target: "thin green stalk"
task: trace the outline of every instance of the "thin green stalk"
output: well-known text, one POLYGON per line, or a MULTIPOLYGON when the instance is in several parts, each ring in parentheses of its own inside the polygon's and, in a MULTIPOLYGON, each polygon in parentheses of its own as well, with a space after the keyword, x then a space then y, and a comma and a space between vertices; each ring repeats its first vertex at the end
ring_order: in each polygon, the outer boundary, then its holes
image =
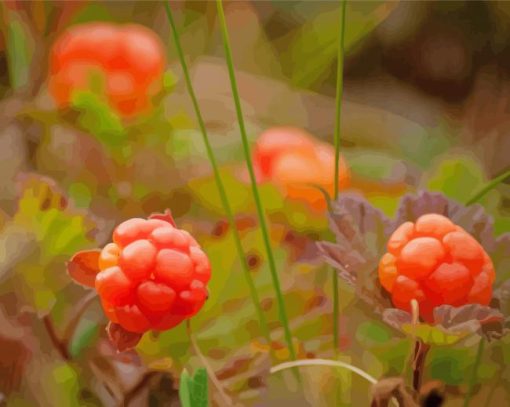
POLYGON ((210 143, 202 115, 198 104, 181 44, 180 39, 169 3, 165 2, 167 16, 170 24, 175 45, 185 78, 187 89, 193 105, 208 157, 212 167, 215 180, 219 195, 228 221, 232 232, 236 248, 241 264, 259 320, 261 330, 271 350, 272 351, 269 327, 260 304, 261 304, 254 282, 249 270, 245 253, 243 249, 233 214, 220 173, 215 155, 210 143))
POLYGON ((222 2, 221 0, 217 0, 217 8, 223 40, 225 54, 231 86, 232 93, 235 104, 236 112, 239 125, 245 158, 250 178, 253 197, 255 202, 269 266, 278 304, 280 321, 283 327, 286 342, 292 359, 295 360, 296 356, 293 344, 284 302, 276 267, 263 207, 260 197, 251 157, 250 149, 245 127, 236 78, 234 71, 232 54, 229 41, 229 37, 222 2))
POLYGON ((481 362, 481 358, 484 350, 485 341, 484 338, 480 339, 480 340, 471 376, 468 386, 468 391, 467 391, 463 406, 468 407, 473 393, 473 388, 476 384, 478 373, 478 368, 481 362))
MULTIPOLYGON (((486 339, 482 338, 479 343, 471 377, 470 381, 468 385, 468 389, 464 403, 464 407, 466 407, 469 405, 473 390, 475 384, 477 379, 479 364, 480 364, 485 344, 485 340, 486 339)), ((510 177, 510 170, 509 170, 491 180, 476 192, 470 199, 466 201, 466 205, 470 205, 477 202, 491 190, 506 179, 510 177)))
POLYGON ((510 177, 510 170, 507 171, 492 179, 475 193, 465 204, 470 205, 480 200, 484 196, 491 190, 497 186, 497 185, 505 180, 510 177))
MULTIPOLYGON (((337 71, 336 98, 336 106, 335 129, 334 137, 335 153, 334 186, 334 199, 337 200, 339 193, 339 172, 340 150, 341 118, 343 91, 343 78, 344 56, 344 44, 345 24, 346 8, 347 0, 342 0, 340 11, 340 30, 338 44, 337 71)), ((339 288, 338 275, 335 271, 332 272, 333 284, 333 334, 335 351, 339 353, 340 343, 339 321, 340 313, 339 295, 338 290, 339 288)))

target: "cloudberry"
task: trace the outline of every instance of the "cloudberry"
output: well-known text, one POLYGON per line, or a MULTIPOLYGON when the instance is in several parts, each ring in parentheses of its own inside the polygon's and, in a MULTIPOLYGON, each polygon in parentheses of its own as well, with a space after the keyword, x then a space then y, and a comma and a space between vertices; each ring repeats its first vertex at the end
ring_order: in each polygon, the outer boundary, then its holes
POLYGON ((102 82, 104 94, 111 106, 121 115, 130 116, 150 108, 150 98, 162 87, 162 76, 164 68, 164 52, 160 40, 152 31, 142 26, 132 24, 121 26, 108 23, 93 22, 71 27, 60 36, 52 47, 50 58, 50 73, 49 90, 59 107, 68 106, 74 90, 90 90, 94 75, 98 75, 102 82))
POLYGON ((211 269, 208 257, 188 232, 176 228, 173 223, 162 219, 149 219, 133 218, 122 223, 113 231, 113 242, 108 244, 102 249, 98 261, 100 272, 96 275, 95 286, 100 298, 106 316, 113 322, 119 324, 128 331, 141 333, 151 330, 167 330, 196 314, 203 305, 207 297, 207 284, 210 278, 211 269))
MULTIPOLYGON (((334 192, 334 175, 335 155, 334 148, 329 144, 316 141, 310 134, 301 129, 289 127, 275 127, 261 134, 256 143, 254 150, 254 163, 257 171, 262 181, 270 181, 282 187, 287 197, 307 202, 313 209, 322 210, 326 208, 326 203, 321 191, 313 186, 323 187, 331 196, 334 192)), ((339 186, 342 188, 348 185, 350 177, 345 161, 341 157, 339 165, 339 186)))
POLYGON ((380 260, 378 271, 380 283, 391 295, 394 306, 410 312, 410 301, 415 298, 419 304, 421 318, 428 322, 433 322, 433 308, 445 304, 460 306, 472 303, 487 305, 492 298, 492 284, 495 278, 495 274, 492 261, 479 243, 463 229, 444 216, 437 214, 427 214, 420 217, 414 222, 405 222, 394 231, 387 244, 387 251, 380 260))

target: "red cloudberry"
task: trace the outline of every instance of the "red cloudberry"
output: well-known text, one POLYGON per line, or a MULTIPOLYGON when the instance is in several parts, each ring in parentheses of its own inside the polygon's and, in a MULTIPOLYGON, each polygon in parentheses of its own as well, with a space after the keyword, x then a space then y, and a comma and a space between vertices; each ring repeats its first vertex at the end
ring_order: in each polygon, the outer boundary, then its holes
MULTIPOLYGON (((331 196, 334 191, 334 176, 335 154, 333 146, 316 140, 308 133, 301 129, 289 127, 275 127, 261 134, 256 143, 254 150, 254 161, 255 167, 261 179, 273 182, 278 186, 282 187, 287 197, 307 202, 313 208, 320 210, 326 209, 326 203, 321 191, 311 185, 316 185, 324 188, 331 196)), ((339 186, 343 188, 349 184, 350 175, 345 161, 341 157, 339 165, 339 186)))
POLYGON ((150 108, 150 98, 162 87, 162 75, 164 67, 164 52, 159 38, 150 30, 142 26, 132 24, 122 26, 106 23, 98 23, 94 22, 72 27, 63 33, 52 47, 50 58, 50 74, 49 89, 58 106, 67 106, 75 90, 90 90, 93 75, 98 75, 104 83, 104 94, 111 106, 121 115, 130 116, 150 108))
POLYGON ((410 300, 415 299, 419 302, 420 316, 427 322, 433 322, 433 308, 445 304, 460 306, 472 303, 487 305, 492 298, 492 286, 495 276, 492 261, 480 244, 463 229, 442 215, 436 214, 426 214, 417 219, 415 223, 409 222, 403 223, 394 231, 387 244, 387 253, 381 258, 378 271, 380 283, 391 295, 393 304, 399 308, 410 312, 410 300))
POLYGON ((98 260, 99 272, 96 277, 95 286, 100 298, 105 313, 109 320, 120 325, 128 331, 142 333, 148 330, 167 330, 197 313, 203 305, 207 297, 207 284, 210 278, 210 264, 207 256, 189 233, 179 229, 172 222, 156 217, 148 220, 137 218, 128 220, 120 224, 113 232, 113 242, 106 245, 102 250, 98 260))

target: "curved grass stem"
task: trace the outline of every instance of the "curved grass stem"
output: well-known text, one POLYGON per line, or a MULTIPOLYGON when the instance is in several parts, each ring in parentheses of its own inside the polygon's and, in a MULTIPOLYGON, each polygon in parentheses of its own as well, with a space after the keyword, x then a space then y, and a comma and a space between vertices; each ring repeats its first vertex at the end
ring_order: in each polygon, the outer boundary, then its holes
MULTIPOLYGON (((334 183, 334 199, 337 200, 339 193, 339 172, 340 150, 341 120, 343 89, 344 46, 345 22, 347 0, 341 0, 340 15, 340 30, 338 44, 337 69, 336 98, 336 105, 335 128, 334 138, 335 154, 334 183)), ((333 329, 334 347, 337 355, 340 347, 340 331, 339 322, 340 314, 339 287, 338 274, 333 269, 332 273, 333 297, 333 329)))
POLYGON ((290 330, 282 292, 278 275, 276 269, 275 260, 270 241, 268 228, 262 203, 259 193, 256 179, 251 157, 250 149, 245 127, 243 115, 237 83, 233 65, 233 61, 228 32, 222 2, 221 0, 216 1, 225 54, 231 86, 232 93, 234 101, 246 163, 250 179, 252 192, 254 199, 266 253, 273 284, 279 309, 279 316, 284 332, 285 340, 287 344, 291 358, 295 360, 296 356, 290 330))
POLYGON ((261 331, 271 349, 270 331, 262 309, 260 305, 261 303, 252 277, 250 273, 245 254, 241 243, 241 239, 237 229, 233 213, 230 202, 227 196, 218 166, 216 157, 212 148, 191 80, 189 72, 177 29, 169 2, 165 2, 166 13, 170 24, 173 38, 184 76, 188 93, 191 99, 208 157, 212 168, 215 181, 221 202, 231 229, 236 249, 241 265, 259 321, 261 331))
POLYGON ((270 369, 270 373, 273 374, 283 370, 299 367, 312 366, 325 366, 329 367, 342 368, 350 371, 354 373, 363 378, 372 384, 376 384, 378 380, 363 370, 357 367, 347 363, 339 361, 334 360, 322 359, 305 359, 303 360, 298 360, 290 362, 287 362, 274 366, 270 369))

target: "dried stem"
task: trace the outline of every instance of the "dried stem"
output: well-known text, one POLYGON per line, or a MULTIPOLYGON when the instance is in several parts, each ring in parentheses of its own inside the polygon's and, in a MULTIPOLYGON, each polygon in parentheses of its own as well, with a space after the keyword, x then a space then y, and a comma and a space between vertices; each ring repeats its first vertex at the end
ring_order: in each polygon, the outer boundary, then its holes
POLYGON ((50 316, 47 315, 42 318, 45 328, 52 343, 64 360, 68 361, 72 359, 71 358, 66 343, 59 339, 58 335, 57 335, 52 321, 50 316))
POLYGON ((225 392, 222 385, 208 361, 201 351, 194 335, 191 328, 191 324, 190 319, 187 319, 186 322, 187 333, 194 351, 199 358, 201 362, 205 368, 211 381, 216 388, 223 402, 222 405, 227 406, 233 406, 232 400, 225 392))
POLYGON ((415 355, 413 363, 413 387, 418 393, 421 387, 424 370, 424 368, 426 357, 430 348, 430 345, 424 343, 420 340, 415 340, 415 350, 414 355, 415 355))

